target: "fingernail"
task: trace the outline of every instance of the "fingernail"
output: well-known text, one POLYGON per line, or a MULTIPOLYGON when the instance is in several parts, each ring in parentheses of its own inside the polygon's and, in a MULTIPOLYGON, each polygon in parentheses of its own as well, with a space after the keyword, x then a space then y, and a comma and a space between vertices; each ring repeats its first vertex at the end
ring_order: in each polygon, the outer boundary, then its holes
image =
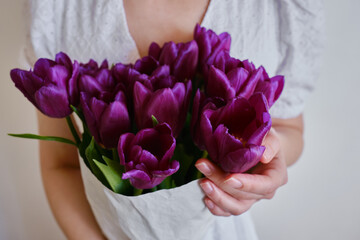
POLYGON ((207 204, 208 208, 213 209, 214 207, 214 203, 210 200, 206 199, 205 202, 206 200, 206 206, 207 204))
POLYGON ((237 179, 235 178, 231 178, 227 180, 224 182, 224 183, 229 185, 234 188, 240 188, 244 185, 237 179))
POLYGON ((203 174, 208 176, 211 175, 212 172, 208 165, 204 163, 199 163, 201 164, 197 164, 196 166, 200 172, 204 173, 203 174))
POLYGON ((211 183, 201 183, 200 185, 203 190, 206 194, 210 194, 213 190, 213 187, 209 184, 211 183))

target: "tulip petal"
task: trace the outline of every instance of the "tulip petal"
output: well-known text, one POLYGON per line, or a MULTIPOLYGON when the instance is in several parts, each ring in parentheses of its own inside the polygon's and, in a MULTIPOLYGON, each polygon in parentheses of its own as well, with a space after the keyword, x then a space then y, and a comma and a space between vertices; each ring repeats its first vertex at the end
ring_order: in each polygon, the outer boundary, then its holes
POLYGON ((67 92, 61 89, 59 89, 55 86, 49 86, 43 87, 36 92, 34 97, 38 107, 40 111, 47 115, 51 117, 58 118, 62 118, 67 116, 71 114, 72 111, 69 105, 68 99, 67 92))
POLYGON ((53 84, 57 86, 57 87, 65 90, 66 92, 67 90, 67 82, 70 76, 69 75, 69 70, 64 67, 65 66, 60 65, 56 65, 48 69, 48 78, 45 78, 45 83, 48 84, 53 84))
POLYGON ((137 60, 134 65, 134 68, 137 72, 148 75, 151 75, 155 69, 159 66, 158 62, 152 57, 150 56, 146 56, 141 59, 137 60))
POLYGON ((247 139, 248 138, 248 144, 250 144, 261 145, 266 134, 270 131, 272 122, 270 116, 270 114, 266 113, 263 114, 266 115, 267 115, 269 120, 265 121, 264 123, 259 126, 256 127, 258 128, 254 131, 252 131, 252 134, 248 137, 245 135, 250 135, 246 132, 245 131, 244 135, 247 139))
POLYGON ((118 144, 118 153, 121 165, 125 165, 127 156, 126 153, 130 151, 131 144, 135 136, 134 134, 130 133, 125 133, 120 136, 118 144))
POLYGON ((178 170, 180 166, 179 162, 175 160, 173 160, 168 167, 168 169, 162 170, 156 170, 152 172, 152 175, 155 177, 162 177, 163 179, 173 174, 178 171, 178 170))
POLYGON ((213 137, 216 142, 217 148, 218 149, 217 156, 213 156, 215 157, 209 156, 216 161, 220 161, 224 158, 227 153, 232 152, 244 147, 244 145, 242 141, 229 133, 227 128, 222 124, 220 124, 215 130, 213 134, 213 137))
POLYGON ((227 127, 232 135, 238 136, 242 136, 245 129, 248 125, 256 116, 256 112, 251 106, 247 100, 243 98, 237 98, 218 111, 213 114, 211 118, 212 122, 214 122, 215 126, 216 126, 222 123, 227 127))
POLYGON ((100 84, 93 76, 89 75, 82 75, 79 80, 79 85, 80 91, 85 92, 91 95, 92 96, 96 96, 97 94, 98 93, 102 91, 102 87, 100 84))
POLYGON ((48 69, 52 67, 57 63, 53 61, 48 59, 42 58, 41 58, 37 60, 34 66, 34 71, 33 69, 34 74, 38 76, 43 79, 44 79, 47 77, 48 73, 48 69))
POLYGON ((198 61, 198 46, 194 40, 189 42, 182 45, 181 46, 179 50, 178 55, 173 65, 173 73, 178 79, 182 81, 186 79, 190 79, 194 76, 198 61))
POLYGON ((145 128, 145 126, 149 126, 149 124, 151 124, 149 119, 146 119, 142 117, 144 113, 144 109, 146 105, 147 104, 148 104, 151 93, 148 88, 147 88, 142 84, 139 82, 135 82, 134 87, 133 95, 134 109, 136 123, 138 128, 143 129, 141 128, 145 128))
POLYGON ((169 66, 175 61, 177 54, 178 50, 177 45, 173 42, 168 42, 164 44, 161 54, 160 53, 159 61, 161 65, 169 65, 169 66))
MULTIPOLYGON (((180 106, 171 89, 165 88, 166 89, 161 89, 154 92, 151 98, 150 98, 146 109, 144 109, 144 113, 141 117, 148 119, 147 124, 150 120, 152 115, 155 116, 159 123, 165 122, 169 124, 171 128, 174 132, 174 136, 178 136, 180 128, 179 124, 180 112, 180 106)), ((151 127, 147 125, 146 127, 151 127)))
POLYGON ((78 62, 76 61, 74 61, 74 63, 72 67, 72 75, 68 83, 68 91, 70 103, 75 106, 77 106, 79 103, 79 97, 78 82, 79 70, 80 66, 78 62))
POLYGON ((158 165, 158 159, 150 152, 145 149, 142 149, 140 154, 137 160, 138 163, 143 165, 147 167, 144 167, 150 171, 154 169, 157 169, 158 165))
POLYGON ((60 52, 56 54, 55 58, 55 62, 61 65, 65 66, 65 68, 73 70, 72 69, 72 63, 70 58, 64 53, 62 52, 60 52))
POLYGON ((152 42, 149 48, 149 56, 153 57, 155 59, 159 59, 161 51, 161 49, 159 45, 155 42, 152 42))
POLYGON ((95 118, 94 114, 90 108, 89 104, 90 100, 90 96, 87 94, 83 92, 81 92, 80 95, 80 105, 84 115, 86 122, 87 125, 91 134, 99 144, 101 142, 100 137, 100 136, 97 130, 98 128, 97 122, 95 118))
POLYGON ((113 78, 112 78, 109 70, 107 69, 101 69, 97 72, 96 77, 96 81, 101 85, 103 90, 110 90, 115 84, 113 78))
POLYGON ((143 171, 141 170, 133 169, 131 170, 126 172, 122 174, 122 179, 129 179, 131 183, 135 188, 142 189, 152 188, 151 179, 149 175, 143 171))
POLYGON ((108 148, 113 148, 117 146, 120 135, 130 130, 130 120, 126 106, 123 102, 115 101, 110 104, 104 111, 102 115, 99 127, 100 136, 103 144, 108 148))
POLYGON ((251 76, 248 79, 242 86, 242 87, 238 95, 247 99, 253 94, 257 84, 261 77, 263 72, 263 68, 258 68, 256 71, 252 72, 251 76))
POLYGON ((226 100, 234 98, 236 93, 233 88, 232 88, 228 79, 225 73, 220 70, 216 69, 215 67, 211 66, 210 68, 207 85, 207 88, 206 88, 208 96, 213 97, 218 97, 222 98, 226 100))
POLYGON ((203 112, 200 119, 200 127, 201 135, 202 135, 201 139, 204 143, 204 147, 205 145, 209 155, 213 159, 218 159, 218 147, 215 138, 213 138, 213 128, 210 119, 209 119, 211 115, 212 115, 214 111, 210 109, 207 109, 203 111, 203 112))
POLYGON ((263 153, 266 147, 262 146, 251 145, 246 148, 243 148, 227 154, 222 160, 220 164, 221 168, 226 172, 233 173, 239 173, 248 171, 248 170, 256 165, 260 160, 263 153))
POLYGON ((37 107, 37 103, 35 101, 33 96, 37 90, 41 87, 43 83, 42 79, 38 77, 30 72, 18 69, 12 69, 10 73, 11 78, 15 85, 23 94, 33 105, 37 107))
POLYGON ((241 88, 241 87, 249 76, 249 72, 246 69, 242 68, 234 68, 234 69, 227 73, 227 76, 231 85, 231 86, 234 90, 235 94, 238 95, 241 88))

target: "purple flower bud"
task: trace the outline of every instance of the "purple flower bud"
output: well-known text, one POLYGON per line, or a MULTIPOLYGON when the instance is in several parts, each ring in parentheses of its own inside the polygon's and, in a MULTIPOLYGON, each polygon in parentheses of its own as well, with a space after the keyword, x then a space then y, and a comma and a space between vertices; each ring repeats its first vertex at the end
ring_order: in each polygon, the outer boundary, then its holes
POLYGON ((126 104, 126 98, 124 93, 120 90, 114 93, 115 95, 113 96, 109 93, 103 95, 99 98, 92 96, 88 93, 84 92, 81 93, 80 103, 84 114, 87 125, 91 133, 94 137, 97 142, 104 145, 107 148, 113 148, 117 146, 120 135, 130 130, 130 120, 126 104))
POLYGON ((244 172, 256 165, 259 161, 265 149, 261 144, 263 139, 271 127, 271 120, 266 99, 262 93, 257 93, 252 96, 248 100, 244 98, 236 98, 223 107, 216 109, 206 109, 202 112, 200 126, 203 137, 204 144, 209 154, 210 158, 220 166, 225 172, 244 172))
POLYGON ((79 91, 81 92, 85 92, 93 96, 99 97, 103 92, 113 92, 117 84, 111 73, 111 72, 108 68, 108 64, 105 59, 99 68, 98 63, 91 59, 87 64, 80 64, 79 91))
POLYGON ((153 91, 140 82, 136 82, 134 88, 134 110, 136 123, 139 129, 148 128, 152 126, 152 114, 161 123, 166 122, 173 129, 174 137, 178 136, 185 122, 191 95, 192 86, 190 81, 186 81, 185 83, 179 82, 172 87, 161 88, 153 91))
POLYGON ((194 77, 196 69, 198 62, 198 46, 194 40, 186 43, 178 43, 170 42, 166 42, 162 48, 156 43, 152 43, 149 49, 149 55, 155 59, 159 61, 160 65, 166 65, 170 66, 171 75, 175 76, 178 81, 183 81, 186 79, 191 79, 194 77))
POLYGON ((203 135, 201 131, 200 124, 200 120, 202 112, 207 109, 213 109, 215 110, 219 108, 224 106, 226 103, 222 98, 206 98, 205 94, 198 89, 193 100, 192 113, 191 125, 190 127, 192 138, 194 142, 201 150, 205 150, 203 135))
POLYGON ((123 175, 122 179, 129 179, 133 186, 139 189, 147 189, 152 188, 161 183, 166 177, 171 175, 179 169, 179 162, 175 160, 171 161, 176 145, 176 141, 172 134, 171 129, 166 123, 159 124, 153 128, 149 128, 141 130, 135 135, 131 133, 126 133, 120 136, 118 147, 118 149, 120 164, 125 166, 126 171, 123 175))
POLYGON ((259 81, 254 92, 260 92, 264 94, 268 102, 270 108, 272 106, 279 97, 284 87, 284 77, 282 76, 277 76, 270 78, 266 78, 262 81, 259 81))
POLYGON ((41 58, 35 63, 34 70, 27 71, 16 69, 11 70, 10 75, 17 88, 23 93, 25 97, 43 113, 48 116, 56 118, 62 118, 70 115, 72 111, 69 104, 77 105, 78 99, 77 77, 79 72, 79 65, 76 61, 72 65, 70 58, 64 53, 60 52, 55 56, 55 61, 48 59, 41 58))
POLYGON ((268 75, 263 67, 255 68, 254 64, 248 61, 249 60, 242 61, 232 58, 227 54, 222 54, 210 68, 206 83, 206 93, 208 97, 220 97, 227 101, 228 101, 236 97, 242 97, 248 99, 253 94, 257 92, 264 93, 270 108, 277 99, 278 99, 283 89, 284 84, 284 80, 283 76, 276 76, 270 79, 268 75))
POLYGON ((218 35, 214 32, 198 25, 196 25, 194 32, 194 38, 198 45, 199 49, 199 61, 200 67, 203 71, 205 76, 207 76, 208 66, 213 65, 215 60, 224 52, 229 54, 231 42, 231 36, 225 32, 218 35))

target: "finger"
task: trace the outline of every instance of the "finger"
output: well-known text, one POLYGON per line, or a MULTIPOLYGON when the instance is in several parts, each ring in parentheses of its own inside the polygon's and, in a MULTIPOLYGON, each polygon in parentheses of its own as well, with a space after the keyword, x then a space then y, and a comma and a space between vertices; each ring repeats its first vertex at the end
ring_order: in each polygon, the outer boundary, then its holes
POLYGON ((221 185, 229 174, 224 172, 224 171, 207 159, 199 159, 196 163, 195 165, 200 172, 201 172, 208 178, 213 182, 218 185, 221 185))
POLYGON ((280 148, 280 142, 278 136, 276 132, 272 127, 269 132, 265 138, 263 142, 263 144, 265 147, 266 148, 264 153, 260 161, 264 163, 269 163, 276 155, 279 152, 280 148))
POLYGON ((256 200, 244 200, 240 201, 234 198, 219 188, 213 183, 209 180, 208 179, 204 179, 200 184, 200 185, 207 196, 213 203, 226 212, 228 212, 233 215, 239 215, 247 211, 256 200))
POLYGON ((232 181, 231 185, 226 183, 226 177, 230 174, 226 173, 217 166, 207 159, 199 159, 195 165, 204 175, 219 187, 226 192, 231 195, 235 195, 238 190, 236 190, 242 188, 242 183, 234 179, 229 180, 232 181))
POLYGON ((212 214, 219 216, 228 216, 232 215, 230 213, 225 211, 215 204, 212 200, 207 197, 206 197, 204 201, 205 201, 205 204, 208 208, 212 214))
MULTIPOLYGON (((253 192, 249 192, 247 188, 243 189, 243 185, 242 180, 235 176, 238 174, 229 174, 224 172, 218 167, 207 159, 199 159, 195 166, 209 179, 225 192, 235 198, 239 200, 258 200, 264 198, 264 195, 269 193, 267 192, 263 193, 253 192)), ((250 183, 253 185, 255 183, 250 183)))
POLYGON ((235 184, 233 183, 234 179, 235 178, 230 178, 226 180, 225 180, 223 185, 219 186, 221 189, 229 194, 233 197, 239 200, 258 200, 264 198, 264 195, 245 191, 242 190, 242 186, 241 188, 236 188, 236 182, 235 184))
MULTIPOLYGON (((283 185, 287 182, 287 173, 286 168, 284 169, 271 168, 266 170, 261 174, 233 174, 228 177, 233 178, 241 181, 243 185, 241 189, 242 191, 261 195, 267 195, 275 192, 277 188, 283 185)), ((271 167, 272 163, 278 160, 273 160, 272 162, 266 165, 266 167, 271 167)))

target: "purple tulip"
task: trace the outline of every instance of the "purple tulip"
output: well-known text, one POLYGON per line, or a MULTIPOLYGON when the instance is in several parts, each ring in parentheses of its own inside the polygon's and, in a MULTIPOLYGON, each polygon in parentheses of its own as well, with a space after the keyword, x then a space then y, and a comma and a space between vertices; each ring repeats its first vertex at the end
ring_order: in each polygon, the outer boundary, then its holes
POLYGON ((105 92, 98 98, 89 94, 85 92, 81 92, 80 104, 84 114, 86 122, 90 132, 98 143, 103 144, 107 148, 113 148, 117 146, 120 135, 130 130, 130 120, 127 108, 125 94, 120 90, 111 93, 105 92))
POLYGON ((284 87, 284 77, 279 75, 280 76, 275 76, 271 78, 266 77, 263 81, 259 81, 254 92, 260 92, 264 94, 268 102, 270 108, 280 96, 281 93, 284 87))
POLYGON ((134 88, 134 110, 137 127, 140 129, 152 127, 152 115, 161 123, 165 122, 170 125, 175 137, 178 136, 185 122, 190 101, 192 86, 190 81, 176 83, 171 87, 172 83, 168 83, 169 79, 165 77, 160 79, 158 83, 154 82, 158 85, 162 85, 166 88, 152 89, 139 82, 136 82, 134 88))
POLYGON ((263 139, 271 127, 271 118, 268 109, 266 98, 262 93, 257 93, 252 96, 248 100, 244 98, 236 98, 223 107, 216 109, 205 109, 201 115, 200 126, 203 137, 204 144, 209 154, 210 158, 220 166, 224 171, 234 173, 247 171, 258 163, 266 147, 261 146, 263 139))
POLYGON ((151 56, 146 56, 142 58, 137 60, 134 65, 133 68, 140 74, 145 74, 149 76, 152 75, 152 74, 160 65, 158 61, 159 60, 157 60, 151 56))
POLYGON ((248 60, 242 61, 232 58, 227 54, 222 54, 215 62, 213 66, 210 66, 209 75, 208 73, 206 88, 206 93, 208 97, 219 97, 228 101, 236 97, 243 97, 248 99, 253 93, 260 92, 264 94, 270 107, 272 106, 274 102, 278 99, 283 89, 284 84, 284 80, 283 76, 277 76, 270 78, 262 66, 256 69, 253 63, 249 62, 248 60))
POLYGON ((41 58, 35 63, 34 70, 27 71, 16 69, 11 70, 10 75, 17 88, 23 93, 25 97, 39 109, 43 113, 48 116, 56 118, 62 118, 70 115, 72 111, 69 104, 77 105, 78 99, 77 78, 79 71, 79 65, 76 61, 72 65, 70 58, 64 53, 60 52, 55 56, 55 61, 48 59, 41 58))
POLYGON ((184 81, 186 79, 191 79, 194 77, 196 69, 198 62, 198 45, 194 40, 186 43, 179 43, 169 42, 165 43, 162 48, 156 43, 151 43, 149 50, 149 55, 155 59, 159 60, 160 65, 166 65, 170 66, 171 74, 180 81, 184 81))
POLYGON ((112 92, 117 84, 111 73, 111 72, 108 68, 108 64, 105 59, 99 68, 98 64, 94 60, 90 60, 87 64, 80 64, 79 91, 81 92, 85 92, 93 96, 99 97, 102 93, 107 92, 112 92))
POLYGON ((135 135, 131 133, 126 133, 120 136, 118 147, 118 149, 120 164, 125 166, 126 171, 123 175, 122 179, 129 179, 133 186, 139 189, 147 189, 152 188, 161 183, 166 177, 171 175, 179 169, 179 162, 175 160, 171 161, 176 145, 176 141, 172 134, 171 128, 165 123, 159 124, 153 128, 149 128, 141 130, 135 135))
POLYGON ((194 32, 194 38, 198 45, 199 49, 199 61, 200 67, 203 71, 206 77, 207 73, 208 66, 213 65, 214 61, 224 52, 229 53, 230 49, 231 41, 231 36, 225 32, 218 35, 214 32, 198 25, 196 25, 194 32))
POLYGON ((212 98, 206 97, 204 92, 202 92, 198 88, 197 91, 193 100, 192 113, 191 124, 190 129, 193 141, 200 149, 204 150, 205 148, 203 139, 203 135, 201 131, 200 124, 200 120, 202 112, 207 109, 211 109, 215 110, 219 108, 224 106, 226 103, 222 98, 216 98, 218 97, 212 98))
POLYGON ((165 78, 172 78, 164 81, 168 82, 165 87, 175 84, 175 78, 170 76, 169 66, 160 66, 157 60, 150 56, 146 56, 136 61, 134 65, 130 64, 126 65, 118 63, 112 68, 112 74, 116 80, 116 82, 123 84, 126 90, 126 93, 129 99, 129 100, 133 99, 133 91, 134 85, 137 81, 142 83, 151 89, 155 88, 157 89, 165 86, 155 86, 157 85, 161 85, 165 78))

